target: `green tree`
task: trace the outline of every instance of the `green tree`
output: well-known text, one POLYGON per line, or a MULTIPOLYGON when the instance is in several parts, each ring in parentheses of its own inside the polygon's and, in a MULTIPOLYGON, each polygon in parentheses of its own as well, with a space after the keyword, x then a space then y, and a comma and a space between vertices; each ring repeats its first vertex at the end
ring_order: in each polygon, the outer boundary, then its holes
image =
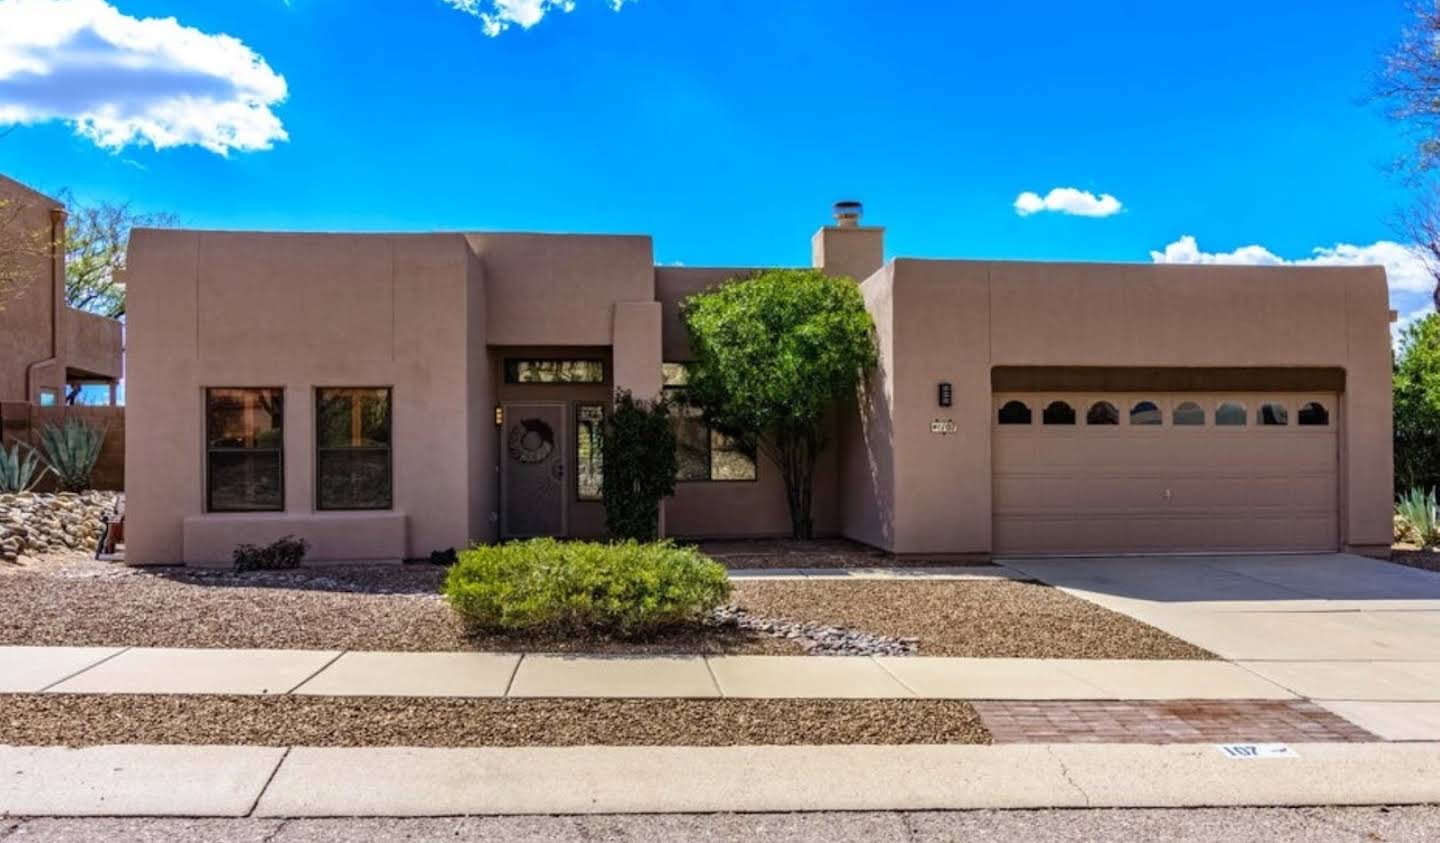
POLYGON ((658 537, 660 500, 674 493, 677 471, 676 438, 666 401, 648 402, 636 399, 626 390, 617 394, 612 411, 606 419, 602 441, 602 496, 605 509, 607 531, 616 539, 652 541, 658 537))
POLYGON ((1394 467, 1397 492, 1416 487, 1430 489, 1440 485, 1440 315, 1431 314, 1407 326, 1402 335, 1393 375, 1394 421, 1394 467))
POLYGON ((136 212, 129 203, 104 202, 84 203, 77 201, 69 191, 62 191, 58 198, 68 207, 66 231, 66 301, 69 306, 112 318, 119 318, 125 314, 125 289, 117 274, 124 267, 129 235, 133 228, 173 226, 177 220, 172 214, 136 212))
POLYGON ((837 400, 853 397, 862 377, 877 361, 873 324, 857 285, 849 278, 832 278, 816 270, 769 270, 745 279, 736 279, 685 299, 681 314, 689 331, 693 353, 685 399, 702 410, 708 425, 756 447, 780 468, 795 539, 813 537, 812 501, 815 464, 826 443, 826 420, 837 400))

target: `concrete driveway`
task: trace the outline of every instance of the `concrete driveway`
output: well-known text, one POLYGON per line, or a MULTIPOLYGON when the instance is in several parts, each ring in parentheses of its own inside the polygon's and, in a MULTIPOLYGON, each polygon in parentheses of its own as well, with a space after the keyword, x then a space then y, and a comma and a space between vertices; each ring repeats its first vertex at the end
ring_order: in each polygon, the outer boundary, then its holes
POLYGON ((1088 600, 1129 615, 1204 648, 1302 696, 1311 698, 1382 737, 1399 740, 1440 739, 1440 575, 1347 554, 1187 557, 1122 557, 1001 560, 1004 564, 1088 600))

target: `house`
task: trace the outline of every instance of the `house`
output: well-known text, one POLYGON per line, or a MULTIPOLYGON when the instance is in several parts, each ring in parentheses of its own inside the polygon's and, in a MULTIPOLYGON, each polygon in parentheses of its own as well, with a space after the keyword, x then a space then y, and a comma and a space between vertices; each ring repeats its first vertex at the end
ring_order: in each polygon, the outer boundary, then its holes
POLYGON ((113 401, 114 390, 122 374, 122 327, 119 321, 66 306, 65 296, 65 210, 63 204, 0 174, 0 403, 7 421, 30 406, 46 407, 64 405, 68 392, 89 384, 108 388, 113 401))
MULTIPOLYGON (((316 560, 401 559, 476 542, 537 535, 602 535, 600 425, 617 388, 648 397, 683 385, 689 343, 678 313, 683 297, 756 269, 659 267, 648 237, 497 233, 356 235, 137 230, 129 262, 129 563, 226 563, 236 545, 292 534, 309 540, 316 560)), ((857 280, 875 320, 881 359, 854 405, 839 407, 816 480, 816 532, 852 538, 895 554, 980 559, 1009 554, 1344 550, 1385 556, 1391 540, 1390 312, 1381 268, 1190 266, 885 259, 884 229, 861 225, 859 205, 844 203, 811 241, 815 267, 857 280)), ((789 528, 779 472, 691 417, 680 421, 681 483, 663 508, 666 533, 683 537, 785 536, 789 528)))

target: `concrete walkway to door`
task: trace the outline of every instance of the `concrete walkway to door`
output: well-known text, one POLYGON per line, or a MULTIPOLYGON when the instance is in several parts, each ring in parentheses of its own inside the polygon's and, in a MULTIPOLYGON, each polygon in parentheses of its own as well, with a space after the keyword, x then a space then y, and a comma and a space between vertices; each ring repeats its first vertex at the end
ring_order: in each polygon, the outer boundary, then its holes
POLYGON ((1303 697, 1308 697, 1380 736, 1400 740, 1440 739, 1440 574, 1345 554, 1187 557, 1137 557, 1006 559, 1003 564, 1111 609, 1129 615, 1221 656, 1303 697))

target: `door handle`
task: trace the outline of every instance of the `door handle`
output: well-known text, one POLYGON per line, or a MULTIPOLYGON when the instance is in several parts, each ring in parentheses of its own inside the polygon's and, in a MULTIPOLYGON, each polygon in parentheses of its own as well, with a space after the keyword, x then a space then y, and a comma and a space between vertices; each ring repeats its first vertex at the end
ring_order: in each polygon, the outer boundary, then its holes
POLYGON ((1162 495, 1163 500, 1167 503, 1171 502, 1173 495, 1171 490, 1167 488, 1164 491, 1162 495))

